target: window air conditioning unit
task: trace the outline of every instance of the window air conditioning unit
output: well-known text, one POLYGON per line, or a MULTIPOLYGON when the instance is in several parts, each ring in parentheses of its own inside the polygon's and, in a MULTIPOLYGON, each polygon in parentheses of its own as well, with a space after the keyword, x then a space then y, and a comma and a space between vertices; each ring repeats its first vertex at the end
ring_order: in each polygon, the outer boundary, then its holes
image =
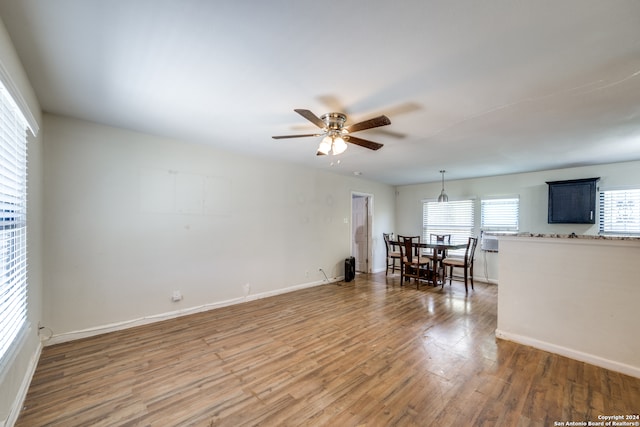
POLYGON ((485 234, 487 233, 482 233, 481 240, 481 250, 489 252, 498 252, 498 245, 499 241, 497 236, 489 235, 485 234))

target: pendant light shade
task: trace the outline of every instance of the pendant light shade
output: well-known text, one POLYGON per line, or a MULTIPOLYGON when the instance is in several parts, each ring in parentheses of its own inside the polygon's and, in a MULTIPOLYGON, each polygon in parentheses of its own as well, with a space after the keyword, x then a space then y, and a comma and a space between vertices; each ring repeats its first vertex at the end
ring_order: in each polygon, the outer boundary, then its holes
POLYGON ((440 170, 440 172, 442 175, 442 189, 440 194, 438 197, 437 201, 440 202, 448 202, 448 196, 445 192, 444 187, 444 176, 445 170, 440 170))

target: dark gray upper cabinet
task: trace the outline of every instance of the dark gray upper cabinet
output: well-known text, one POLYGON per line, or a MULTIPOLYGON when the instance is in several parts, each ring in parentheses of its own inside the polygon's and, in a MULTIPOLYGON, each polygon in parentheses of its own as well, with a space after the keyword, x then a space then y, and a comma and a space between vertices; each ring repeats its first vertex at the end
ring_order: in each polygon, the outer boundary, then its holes
POLYGON ((597 191, 596 184, 600 177, 592 178, 558 181, 551 181, 547 182, 549 187, 548 202, 548 223, 587 224, 594 224, 596 217, 596 193, 597 191))

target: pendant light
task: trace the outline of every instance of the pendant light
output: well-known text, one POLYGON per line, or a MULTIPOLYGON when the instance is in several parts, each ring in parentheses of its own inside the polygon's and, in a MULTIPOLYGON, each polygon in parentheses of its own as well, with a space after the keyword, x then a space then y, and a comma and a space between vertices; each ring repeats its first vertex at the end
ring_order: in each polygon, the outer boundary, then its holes
POLYGON ((442 175, 442 189, 440 194, 438 197, 437 201, 440 202, 448 202, 448 196, 445 192, 444 187, 444 176, 445 170, 440 170, 440 172, 442 175))

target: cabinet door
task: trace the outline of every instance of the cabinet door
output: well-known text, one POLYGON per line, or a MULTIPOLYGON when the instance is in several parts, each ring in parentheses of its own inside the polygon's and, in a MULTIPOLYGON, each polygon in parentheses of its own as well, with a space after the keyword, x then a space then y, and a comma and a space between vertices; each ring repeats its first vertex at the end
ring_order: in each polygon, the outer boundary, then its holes
POLYGON ((595 220, 596 184, 597 178, 592 179, 549 182, 549 192, 548 223, 571 223, 594 224, 595 220))

